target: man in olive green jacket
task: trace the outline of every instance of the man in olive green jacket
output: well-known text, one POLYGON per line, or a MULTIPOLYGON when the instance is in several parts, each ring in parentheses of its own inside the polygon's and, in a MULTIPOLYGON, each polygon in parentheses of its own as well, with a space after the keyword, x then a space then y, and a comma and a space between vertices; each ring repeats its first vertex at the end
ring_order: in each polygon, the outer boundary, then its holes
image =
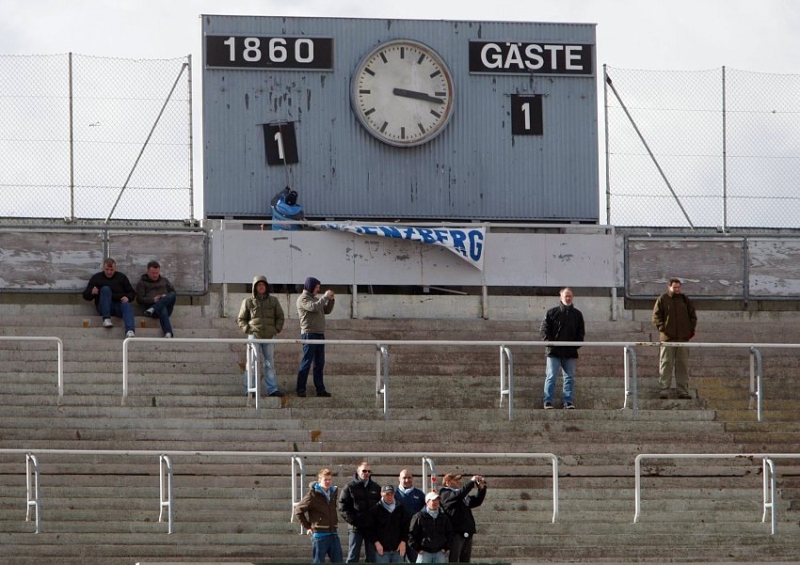
MULTIPOLYGON (((252 296, 243 300, 240 309, 237 321, 240 328, 247 334, 249 339, 272 339, 282 331, 285 319, 283 310, 278 299, 270 294, 267 278, 263 274, 253 278, 252 296)), ((274 343, 260 343, 255 345, 263 360, 264 385, 265 393, 269 396, 281 397, 285 394, 278 389, 274 367, 274 343)), ((248 375, 245 370, 245 391, 247 391, 248 375)))
MULTIPOLYGON (((652 321, 659 331, 661 342, 687 342, 695 336, 697 320, 696 312, 691 300, 682 293, 681 280, 672 277, 669 282, 668 291, 659 296, 654 306, 652 321)), ((661 346, 659 370, 660 398, 668 398, 672 377, 674 372, 678 398, 685 399, 691 399, 688 387, 688 361, 689 355, 688 348, 680 347, 661 346)))

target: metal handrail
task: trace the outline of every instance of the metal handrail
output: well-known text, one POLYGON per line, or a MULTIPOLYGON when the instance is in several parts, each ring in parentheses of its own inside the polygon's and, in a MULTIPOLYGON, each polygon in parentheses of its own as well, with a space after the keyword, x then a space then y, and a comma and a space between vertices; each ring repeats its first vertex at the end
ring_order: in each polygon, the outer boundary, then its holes
POLYGON ((501 345, 499 349, 500 357, 500 398, 499 407, 502 408, 504 395, 508 397, 508 417, 509 421, 513 420, 513 365, 513 356, 509 348, 501 345))
POLYGON ((7 341, 55 341, 57 345, 57 376, 58 392, 59 398, 63 397, 64 391, 63 362, 64 355, 63 352, 63 342, 60 338, 53 336, 0 336, 0 340, 7 341))
POLYGON ((259 408, 259 401, 260 397, 259 388, 259 352, 254 337, 251 333, 248 337, 246 349, 246 393, 248 396, 248 404, 250 395, 254 396, 255 401, 254 404, 257 411, 259 408))
MULTIPOLYGON (((270 452, 248 451, 176 451, 132 450, 23 449, 0 449, 0 455, 9 454, 25 454, 29 480, 27 521, 29 521, 31 502, 30 473, 30 464, 34 464, 36 481, 35 495, 36 521, 36 533, 39 533, 39 525, 38 462, 34 453, 42 455, 67 455, 90 456, 108 455, 113 456, 134 456, 159 457, 160 480, 163 480, 163 465, 169 465, 169 485, 167 489, 169 522, 168 533, 172 533, 172 516, 173 494, 171 486, 172 465, 168 457, 243 457, 255 459, 272 458, 290 458, 292 469, 292 497, 291 506, 292 512, 303 497, 302 483, 298 493, 294 486, 295 464, 300 465, 301 481, 304 477, 304 463, 301 458, 334 458, 349 457, 370 458, 393 457, 422 457, 423 475, 423 485, 426 481, 426 463, 430 466, 432 473, 432 482, 435 483, 435 465, 432 458, 455 459, 462 463, 468 459, 549 459, 552 467, 553 492, 552 496, 553 506, 552 522, 556 523, 559 506, 558 479, 558 457, 551 453, 435 452, 404 452, 400 451, 380 452, 270 452)), ((164 492, 162 487, 160 494, 162 512, 165 505, 164 492)))
MULTIPOLYGON (((638 347, 728 348, 748 348, 751 355, 751 383, 751 395, 758 397, 758 420, 762 421, 762 409, 763 387, 760 349, 800 349, 800 343, 789 344, 767 343, 702 343, 680 342, 576 342, 520 341, 512 342, 491 340, 481 341, 441 340, 345 340, 263 339, 253 340, 229 338, 172 338, 169 343, 231 343, 236 344, 259 343, 292 344, 298 345, 311 344, 370 346, 378 348, 379 355, 385 364, 383 385, 384 393, 384 417, 388 417, 388 394, 385 394, 388 380, 388 364, 389 346, 478 346, 505 347, 511 354, 511 347, 543 347, 552 346, 585 347, 624 347, 629 360, 632 377, 630 389, 626 372, 625 397, 623 407, 627 407, 627 397, 630 390, 633 404, 637 409, 633 410, 633 420, 637 418, 638 404, 636 358, 633 348, 638 347)), ((131 343, 163 342, 163 338, 134 337, 123 339, 123 387, 122 404, 125 404, 128 393, 128 383, 129 347, 131 343)), ((509 419, 511 419, 514 402, 509 402, 509 419)), ((379 374, 376 378, 376 388, 380 386, 378 382, 379 374)), ((502 362, 499 370, 503 371, 502 362)))
POLYGON ((762 409, 763 404, 762 383, 762 376, 763 372, 761 355, 759 350, 755 347, 750 347, 750 394, 749 409, 753 410, 753 403, 754 397, 757 401, 757 418, 759 422, 762 421, 763 412, 762 409))
POLYGON ((384 419, 388 419, 389 393, 389 356, 388 349, 380 344, 376 344, 376 397, 383 394, 383 409, 384 419))
MULTIPOLYGON (((291 456, 291 486, 292 508, 290 522, 294 522, 296 518, 295 513, 295 508, 304 496, 306 476, 304 460, 299 456, 291 456)), ((300 534, 303 535, 306 533, 301 523, 300 528, 300 534)))
POLYGON ((627 408, 629 397, 632 401, 632 417, 634 421, 638 419, 638 376, 637 371, 638 367, 638 363, 635 351, 630 345, 623 348, 624 356, 624 381, 625 395, 623 403, 623 408, 627 408))
POLYGON ((766 521, 767 512, 769 511, 771 515, 771 534, 775 535, 777 531, 776 492, 776 470, 774 462, 768 457, 765 457, 762 462, 763 494, 763 506, 762 523, 766 521))
POLYGON ((775 496, 776 488, 774 459, 800 459, 800 453, 736 453, 696 454, 641 454, 636 457, 634 469, 635 475, 635 506, 634 523, 638 523, 641 516, 641 462, 646 459, 762 459, 762 465, 765 471, 763 479, 763 510, 762 521, 764 523, 768 509, 772 512, 772 523, 771 534, 775 534, 777 530, 777 520, 775 504, 775 496), (767 464, 770 469, 771 477, 767 481, 766 472, 767 464))
POLYGON ((30 453, 26 453, 26 495, 27 499, 26 508, 26 522, 30 520, 31 507, 34 509, 35 517, 35 533, 40 533, 40 516, 39 481, 39 466, 37 457, 30 453))
POLYGON ((173 534, 173 519, 174 515, 173 498, 173 469, 171 461, 167 455, 161 454, 159 457, 159 470, 160 504, 159 523, 163 522, 163 516, 164 510, 166 507, 168 522, 168 534, 173 534))

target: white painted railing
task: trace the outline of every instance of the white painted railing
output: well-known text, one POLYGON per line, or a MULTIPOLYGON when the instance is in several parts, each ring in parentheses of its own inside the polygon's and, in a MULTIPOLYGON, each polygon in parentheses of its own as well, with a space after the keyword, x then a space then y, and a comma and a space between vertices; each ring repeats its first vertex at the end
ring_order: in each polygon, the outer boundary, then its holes
POLYGON ((306 459, 337 459, 345 457, 360 458, 397 458, 404 457, 421 459, 423 490, 435 490, 436 480, 434 459, 457 460, 460 465, 467 461, 505 459, 546 459, 550 461, 552 470, 552 523, 557 522, 559 506, 558 473, 558 457, 551 453, 432 452, 282 452, 232 451, 177 451, 131 450, 23 449, 0 449, 0 455, 26 455, 27 504, 26 521, 30 521, 31 508, 35 513, 35 533, 40 533, 40 519, 41 499, 38 487, 41 472, 37 456, 55 455, 86 456, 139 456, 159 458, 159 523, 163 522, 166 508, 168 526, 167 533, 173 534, 174 513, 173 468, 171 457, 239 457, 258 460, 266 458, 290 459, 291 471, 291 521, 294 521, 294 510, 305 494, 306 482, 306 459), (430 470, 430 487, 428 483, 428 470, 430 470))
POLYGON ((57 380, 59 397, 63 397, 64 389, 63 364, 63 343, 60 338, 52 336, 0 336, 0 340, 7 341, 51 341, 56 342, 57 348, 57 380))
POLYGON ((676 454, 640 454, 635 459, 635 508, 634 523, 638 523, 641 516, 641 462, 648 459, 739 459, 762 460, 763 484, 763 507, 762 522, 766 521, 767 512, 771 513, 771 535, 777 534, 777 515, 775 493, 776 495, 776 467, 774 463, 774 459, 800 459, 800 453, 727 453, 705 454, 676 454))

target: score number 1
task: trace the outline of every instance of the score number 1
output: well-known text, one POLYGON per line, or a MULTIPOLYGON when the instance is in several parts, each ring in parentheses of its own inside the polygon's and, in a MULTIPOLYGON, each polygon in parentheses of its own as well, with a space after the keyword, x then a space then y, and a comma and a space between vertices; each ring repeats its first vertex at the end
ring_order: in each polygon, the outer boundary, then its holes
POLYGON ((543 135, 543 120, 542 95, 517 95, 515 94, 511 96, 511 111, 512 135, 532 135, 539 136, 543 135))

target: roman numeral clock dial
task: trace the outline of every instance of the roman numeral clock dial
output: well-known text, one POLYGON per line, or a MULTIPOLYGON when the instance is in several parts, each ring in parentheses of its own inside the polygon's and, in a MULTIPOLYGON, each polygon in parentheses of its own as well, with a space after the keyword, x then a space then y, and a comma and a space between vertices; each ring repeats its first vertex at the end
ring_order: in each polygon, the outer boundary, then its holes
POLYGON ((351 80, 351 106, 360 123, 372 136, 387 144, 400 147, 416 146, 431 140, 444 130, 453 113, 453 83, 451 74, 443 59, 428 46, 414 40, 395 40, 380 45, 364 56, 356 68, 351 80))

